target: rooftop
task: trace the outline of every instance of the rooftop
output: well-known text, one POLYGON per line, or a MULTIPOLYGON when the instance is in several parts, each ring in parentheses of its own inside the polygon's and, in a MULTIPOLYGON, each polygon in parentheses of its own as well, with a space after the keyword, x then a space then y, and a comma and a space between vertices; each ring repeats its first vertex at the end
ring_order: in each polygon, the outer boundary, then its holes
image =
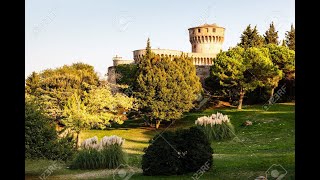
POLYGON ((226 29, 223 27, 219 26, 215 23, 213 24, 205 24, 198 26, 190 28, 187 30, 201 27, 210 27, 221 28, 226 29))

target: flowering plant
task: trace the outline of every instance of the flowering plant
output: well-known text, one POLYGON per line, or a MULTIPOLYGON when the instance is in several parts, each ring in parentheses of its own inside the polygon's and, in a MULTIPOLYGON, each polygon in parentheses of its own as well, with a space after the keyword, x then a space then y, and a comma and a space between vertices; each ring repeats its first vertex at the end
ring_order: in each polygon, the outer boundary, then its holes
POLYGON ((227 139, 233 137, 234 135, 234 128, 230 121, 229 117, 226 115, 222 115, 224 114, 218 112, 215 114, 210 115, 212 116, 203 116, 198 118, 195 122, 195 124, 201 128, 205 133, 210 141, 217 140, 227 139))
POLYGON ((115 135, 111 136, 104 136, 99 143, 98 140, 97 136, 92 137, 87 139, 82 142, 81 147, 83 149, 95 149, 100 151, 101 150, 105 147, 107 147, 111 145, 117 145, 122 146, 125 140, 120 137, 119 137, 115 135))

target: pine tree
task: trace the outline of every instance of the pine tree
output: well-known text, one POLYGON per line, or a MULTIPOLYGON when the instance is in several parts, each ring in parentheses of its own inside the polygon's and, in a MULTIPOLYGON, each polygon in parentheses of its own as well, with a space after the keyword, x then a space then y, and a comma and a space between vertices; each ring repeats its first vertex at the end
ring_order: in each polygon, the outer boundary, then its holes
POLYGON ((239 46, 244 47, 242 48, 246 48, 250 47, 250 43, 252 34, 252 29, 250 23, 243 32, 240 38, 241 40, 239 44, 239 46))
POLYGON ((281 46, 286 47, 287 47, 285 40, 282 40, 282 42, 281 46))
POLYGON ((252 91, 258 87, 262 87, 267 85, 271 80, 275 81, 277 77, 281 76, 281 72, 272 62, 269 56, 268 48, 259 48, 253 47, 245 49, 240 47, 236 47, 234 48, 230 48, 228 51, 218 54, 214 64, 211 67, 211 75, 212 79, 217 79, 222 87, 223 87, 227 90, 234 90, 239 96, 239 100, 238 109, 242 109, 242 104, 245 94, 252 91))
POLYGON ((278 45, 279 44, 278 39, 278 31, 275 30, 275 26, 274 26, 273 22, 272 22, 269 27, 269 29, 265 32, 264 39, 265 44, 274 44, 278 45))
POLYGON ((287 47, 289 47, 289 49, 294 50, 295 50, 295 29, 293 25, 292 23, 290 31, 287 31, 285 37, 286 35, 286 41, 285 39, 286 43, 287 47))
POLYGON ((187 112, 194 107, 193 101, 196 101, 196 96, 202 89, 199 79, 196 75, 196 70, 192 63, 191 59, 183 56, 175 58, 172 60, 168 57, 161 57, 154 54, 151 50, 149 39, 148 41, 146 50, 146 54, 142 58, 139 65, 137 81, 137 89, 134 95, 138 99, 141 111, 145 115, 152 121, 155 122, 157 129, 159 126, 161 121, 170 121, 179 119, 185 111, 187 112))
POLYGON ((260 35, 257 29, 257 26, 255 26, 252 32, 251 39, 250 38, 251 42, 250 41, 251 46, 249 47, 261 47, 263 44, 263 40, 264 42, 263 36, 260 35))
POLYGON ((241 36, 239 46, 244 48, 246 49, 252 47, 261 47, 263 44, 263 38, 259 33, 256 26, 252 29, 250 23, 245 30, 243 32, 241 36))

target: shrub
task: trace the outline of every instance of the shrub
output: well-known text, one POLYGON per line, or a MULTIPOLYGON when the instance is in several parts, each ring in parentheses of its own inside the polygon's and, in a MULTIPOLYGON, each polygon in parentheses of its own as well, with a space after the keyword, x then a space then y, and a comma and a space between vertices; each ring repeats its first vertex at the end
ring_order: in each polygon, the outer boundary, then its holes
POLYGON ((66 160, 71 159, 75 151, 75 146, 74 148, 75 143, 72 139, 71 135, 64 136, 66 137, 59 138, 54 126, 54 124, 51 119, 44 114, 43 110, 39 107, 35 101, 27 97, 25 104, 25 157, 28 158, 34 158, 32 159, 42 158, 54 160, 66 160))
POLYGON ((195 122, 195 124, 203 130, 209 141, 228 139, 229 139, 234 136, 234 128, 230 121, 230 120, 227 115, 223 115, 222 113, 217 112, 217 114, 212 114, 211 116, 207 116, 199 117, 195 122))
POLYGON ((76 169, 95 169, 108 168, 110 169, 118 167, 121 164, 126 163, 125 154, 122 149, 122 145, 125 141, 120 137, 116 136, 112 136, 108 137, 108 136, 103 137, 98 144, 98 139, 95 135, 95 137, 84 140, 81 145, 81 149, 73 161, 72 160, 71 168, 76 169))
POLYGON ((211 168, 212 164, 212 157, 213 151, 208 140, 203 132, 199 128, 195 127, 191 127, 190 129, 178 130, 175 132, 169 132, 171 131, 164 132, 160 135, 156 135, 151 141, 152 142, 145 151, 145 153, 142 157, 142 167, 144 175, 175 175, 198 171, 201 167, 207 163, 211 168))

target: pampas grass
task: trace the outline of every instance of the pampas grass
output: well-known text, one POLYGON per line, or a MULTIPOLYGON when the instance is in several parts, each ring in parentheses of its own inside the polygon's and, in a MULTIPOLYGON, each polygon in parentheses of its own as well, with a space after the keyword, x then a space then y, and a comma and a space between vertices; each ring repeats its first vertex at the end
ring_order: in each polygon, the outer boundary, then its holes
POLYGON ((103 137, 98 144, 98 139, 95 135, 95 137, 84 140, 81 145, 81 149, 75 158, 72 162, 71 168, 76 169, 103 169, 107 168, 110 169, 117 168, 121 164, 126 164, 126 154, 122 151, 122 146, 125 140, 120 137, 116 136, 112 136, 108 137, 108 136, 103 137))
POLYGON ((234 132, 234 128, 230 121, 230 120, 227 115, 223 115, 223 114, 218 112, 215 114, 210 115, 212 116, 207 116, 199 117, 195 122, 195 124, 201 128, 205 133, 207 137, 209 140, 210 141, 218 140, 219 141, 225 139, 229 139, 233 137, 235 133, 234 132))

